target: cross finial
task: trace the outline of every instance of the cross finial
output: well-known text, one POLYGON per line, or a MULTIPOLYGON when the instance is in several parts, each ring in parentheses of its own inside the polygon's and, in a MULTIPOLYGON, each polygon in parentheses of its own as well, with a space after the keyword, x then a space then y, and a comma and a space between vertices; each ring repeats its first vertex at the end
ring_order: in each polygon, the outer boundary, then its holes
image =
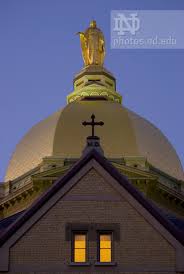
POLYGON ((94 132, 95 126, 103 126, 104 124, 105 123, 101 121, 99 122, 95 122, 95 116, 93 113, 91 116, 91 122, 84 121, 82 124, 85 126, 91 126, 92 128, 92 135, 90 136, 94 137, 95 136, 94 132))

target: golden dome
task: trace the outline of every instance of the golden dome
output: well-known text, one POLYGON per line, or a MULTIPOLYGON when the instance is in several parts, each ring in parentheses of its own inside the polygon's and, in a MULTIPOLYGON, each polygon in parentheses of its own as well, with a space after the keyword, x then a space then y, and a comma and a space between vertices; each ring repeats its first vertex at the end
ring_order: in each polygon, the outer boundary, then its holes
POLYGON ((90 128, 82 126, 82 121, 89 119, 94 112, 97 120, 103 120, 104 126, 96 129, 96 133, 101 139, 101 145, 107 158, 121 158, 127 156, 143 156, 147 158, 148 162, 160 170, 178 179, 183 179, 183 170, 179 159, 173 147, 159 129, 143 118, 129 110, 117 102, 101 100, 79 100, 69 104, 65 108, 60 110, 36 125, 27 133, 17 146, 8 167, 5 179, 6 181, 11 180, 29 171, 41 163, 43 157, 50 156, 59 156, 65 158, 79 158, 86 143, 86 138, 90 133, 90 128))

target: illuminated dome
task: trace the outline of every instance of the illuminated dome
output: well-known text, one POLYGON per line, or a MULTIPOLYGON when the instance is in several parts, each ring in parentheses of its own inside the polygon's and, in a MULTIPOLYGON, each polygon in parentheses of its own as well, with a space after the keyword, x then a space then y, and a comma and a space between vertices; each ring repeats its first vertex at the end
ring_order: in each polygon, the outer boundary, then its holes
POLYGON ((33 127, 20 142, 17 146, 8 167, 5 179, 6 181, 14 179, 38 166, 42 161, 43 158, 49 156, 67 158, 79 158, 81 155, 86 143, 86 137, 90 135, 90 129, 82 126, 82 121, 89 119, 94 112, 96 118, 104 121, 104 126, 96 129, 96 133, 101 139, 101 143, 104 153, 107 158, 140 157, 145 157, 150 164, 156 168, 178 179, 184 179, 182 167, 179 159, 174 149, 165 136, 154 126, 148 121, 121 105, 122 99, 121 95, 116 90, 116 81, 113 75, 103 67, 105 52, 105 42, 103 34, 93 20, 90 26, 85 32, 79 32, 84 63, 84 68, 74 77, 74 91, 67 96, 67 101, 68 105, 33 127))
POLYGON ((92 113, 95 113, 96 119, 104 121, 104 126, 96 129, 96 133, 101 139, 101 144, 107 158, 121 158, 127 156, 143 156, 147 158, 147 161, 160 170, 178 179, 183 179, 183 171, 178 157, 174 149, 165 136, 156 127, 146 120, 123 106, 117 102, 110 101, 95 98, 97 99, 92 100, 84 99, 70 103, 64 109, 60 110, 36 125, 27 133, 17 146, 8 167, 5 180, 11 180, 29 171, 41 163, 43 157, 48 156, 59 156, 63 158, 79 158, 85 146, 87 136, 90 135, 90 128, 82 126, 81 122, 89 119, 92 113))

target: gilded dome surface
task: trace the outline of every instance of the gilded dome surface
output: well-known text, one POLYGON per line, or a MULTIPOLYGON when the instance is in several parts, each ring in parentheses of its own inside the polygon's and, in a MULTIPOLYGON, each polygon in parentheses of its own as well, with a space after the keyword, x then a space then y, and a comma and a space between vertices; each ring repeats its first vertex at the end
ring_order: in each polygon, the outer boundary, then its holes
POLYGON ((148 162, 160 170, 178 179, 183 179, 183 170, 179 159, 174 149, 162 132, 149 122, 143 118, 116 102, 99 100, 79 100, 69 104, 65 107, 34 126, 25 136, 16 147, 9 164, 6 175, 5 180, 12 180, 29 171, 41 163, 43 157, 50 156, 59 156, 63 158, 79 158, 81 155, 86 143, 86 137, 90 135, 91 131, 89 127, 82 126, 82 121, 89 120, 93 112, 98 120, 102 120, 105 126, 96 128, 96 135, 101 138, 101 145, 107 158, 121 158, 127 156, 143 156, 147 158, 148 162))

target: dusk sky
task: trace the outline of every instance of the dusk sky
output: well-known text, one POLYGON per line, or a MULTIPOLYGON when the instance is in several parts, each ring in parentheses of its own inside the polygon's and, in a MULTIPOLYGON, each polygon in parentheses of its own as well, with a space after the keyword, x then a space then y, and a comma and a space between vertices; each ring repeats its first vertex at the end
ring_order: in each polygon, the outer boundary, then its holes
POLYGON ((132 110, 150 121, 159 128, 174 146, 184 166, 184 130, 183 126, 184 110, 184 50, 136 50, 110 49, 110 16, 111 10, 141 9, 148 10, 184 10, 184 1, 180 0, 100 0, 93 0, 89 1, 81 0, 0 0, 0 7, 0 120, 1 124, 0 135, 0 181, 2 181, 11 155, 16 145, 30 128, 36 123, 66 105, 66 97, 73 89, 72 85, 73 77, 83 67, 79 38, 75 32, 83 31, 88 27, 90 20, 95 19, 104 33, 106 40, 106 56, 105 67, 113 73, 117 80, 117 89, 123 97, 123 104, 132 110))

